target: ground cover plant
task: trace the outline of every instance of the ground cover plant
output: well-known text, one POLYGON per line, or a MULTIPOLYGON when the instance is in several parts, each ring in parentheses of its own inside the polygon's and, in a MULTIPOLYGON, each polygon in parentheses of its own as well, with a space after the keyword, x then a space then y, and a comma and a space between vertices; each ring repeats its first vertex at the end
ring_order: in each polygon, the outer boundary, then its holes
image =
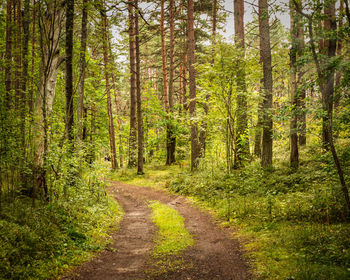
POLYGON ((103 249, 111 241, 110 233, 117 230, 119 222, 122 216, 122 210, 115 200, 108 196, 105 189, 106 185, 96 177, 100 173, 96 172, 85 173, 79 187, 67 191, 67 197, 62 197, 48 203, 37 201, 33 207, 33 200, 25 196, 16 196, 12 202, 4 204, 0 216, 0 279, 50 279, 55 278, 73 267, 89 259, 95 253, 103 249))
POLYGON ((153 269, 147 273, 151 275, 166 275, 166 273, 183 269, 190 267, 191 263, 185 263, 182 259, 181 254, 189 247, 194 246, 194 241, 184 224, 184 218, 174 209, 169 206, 153 200, 149 205, 152 210, 152 219, 158 229, 155 239, 155 247, 152 253, 153 259, 154 257, 153 269))

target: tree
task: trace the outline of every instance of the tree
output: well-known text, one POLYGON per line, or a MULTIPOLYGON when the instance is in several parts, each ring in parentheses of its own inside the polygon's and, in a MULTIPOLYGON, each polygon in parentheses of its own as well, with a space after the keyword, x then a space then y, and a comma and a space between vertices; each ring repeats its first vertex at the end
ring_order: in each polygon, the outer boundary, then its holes
POLYGON ((84 119, 83 115, 84 107, 84 95, 85 77, 86 61, 86 57, 85 52, 86 54, 87 38, 87 28, 88 6, 88 0, 83 0, 81 30, 81 38, 80 59, 79 82, 79 89, 78 87, 79 94, 77 116, 78 132, 78 136, 79 140, 83 140, 83 127, 84 119))
POLYGON ((128 4, 129 22, 129 49, 130 71, 130 125, 129 148, 129 158, 128 167, 132 167, 136 165, 136 78, 135 47, 135 26, 134 7, 131 2, 128 4))
POLYGON ((137 119, 138 147, 137 174, 143 174, 143 162, 144 158, 143 155, 144 147, 143 130, 142 107, 141 92, 140 61, 140 54, 139 31, 139 21, 138 12, 139 14, 138 5, 138 0, 135 0, 135 40, 136 62, 136 91, 137 113, 137 119))
MULTIPOLYGON (((169 114, 170 118, 168 119, 167 126, 167 160, 165 164, 170 165, 175 162, 176 137, 174 134, 173 122, 174 96, 174 77, 175 67, 174 62, 175 56, 174 49, 175 45, 174 28, 175 15, 174 6, 174 0, 170 0, 169 10, 170 10, 169 24, 170 28, 170 42, 169 46, 170 52, 169 78, 169 89, 168 93, 169 107, 169 114)), ((162 48, 164 44, 162 40, 162 48)), ((163 34, 164 32, 164 25, 163 27, 163 34)), ((163 47, 162 50, 163 53, 163 47)), ((164 10, 163 13, 164 15, 164 10)))
POLYGON ((66 56, 65 60, 66 64, 66 120, 66 132, 67 138, 71 143, 74 137, 73 132, 74 117, 73 112, 73 53, 73 39, 74 17, 74 0, 67 0, 66 3, 66 56))
POLYGON ((290 29, 291 37, 290 62, 290 66, 291 70, 290 79, 291 88, 290 93, 291 97, 292 115, 290 123, 290 163, 292 168, 298 168, 299 164, 298 139, 298 131, 297 133, 298 125, 298 119, 297 114, 299 102, 299 95, 297 85, 297 70, 296 66, 297 58, 298 47, 297 36, 298 29, 297 24, 297 19, 291 0, 290 7, 290 17, 291 25, 290 29))
POLYGON ((328 60, 326 61, 326 65, 321 65, 316 50, 313 28, 313 24, 314 14, 307 14, 303 11, 301 6, 294 0, 293 1, 296 8, 297 12, 306 18, 308 22, 308 28, 312 55, 316 68, 319 86, 322 96, 322 105, 325 111, 323 115, 323 119, 322 124, 323 128, 322 135, 322 143, 325 149, 327 146, 331 151, 332 155, 338 174, 347 208, 350 212, 350 199, 348 189, 345 180, 343 170, 338 157, 333 138, 333 109, 334 87, 334 81, 335 69, 331 59, 336 55, 336 37, 331 35, 336 31, 337 27, 335 13, 335 2, 327 2, 324 9, 325 23, 325 28, 328 33, 326 43, 328 60), (322 66, 325 67, 326 71, 322 71, 322 66), (328 122, 325 124, 325 119, 328 122))
POLYGON ((264 94, 262 123, 263 125, 262 152, 262 166, 265 167, 272 165, 272 155, 273 151, 272 146, 273 146, 272 131, 273 126, 272 115, 272 95, 273 85, 272 74, 271 55, 270 34, 269 17, 268 4, 267 0, 259 0, 258 4, 259 8, 259 28, 261 40, 261 51, 263 70, 263 90, 264 94))
POLYGON ((109 136, 110 147, 111 157, 111 166, 113 170, 118 168, 116 157, 115 138, 113 115, 111 101, 110 87, 109 80, 109 70, 110 72, 108 57, 108 49, 107 20, 106 9, 102 6, 100 11, 102 22, 103 49, 104 66, 105 76, 106 89, 107 99, 108 124, 109 136))
POLYGON ((189 80, 189 96, 190 100, 189 107, 190 118, 191 132, 191 170, 197 169, 198 165, 199 155, 200 155, 198 139, 198 129, 196 117, 196 75, 194 66, 195 62, 195 45, 194 22, 194 4, 193 0, 188 0, 188 46, 189 80))
POLYGON ((43 6, 43 3, 39 2, 38 13, 40 41, 41 59, 41 64, 39 82, 39 91, 36 97, 34 109, 35 122, 33 131, 35 132, 33 141, 34 159, 34 170, 36 183, 33 188, 33 196, 37 189, 44 191, 44 195, 48 200, 48 189, 46 180, 47 160, 49 137, 48 131, 49 129, 49 118, 51 114, 55 97, 55 92, 58 70, 63 58, 60 54, 60 47, 59 42, 61 38, 61 30, 64 8, 61 2, 49 2, 47 6, 43 6))
POLYGON ((249 139, 250 138, 246 137, 248 125, 247 111, 247 92, 245 78, 246 74, 245 73, 244 59, 245 53, 244 26, 244 0, 234 0, 234 19, 235 39, 235 43, 243 59, 238 60, 236 81, 237 85, 236 103, 237 101, 237 131, 236 133, 238 150, 237 161, 239 161, 234 164, 240 166, 242 160, 249 155, 249 139))

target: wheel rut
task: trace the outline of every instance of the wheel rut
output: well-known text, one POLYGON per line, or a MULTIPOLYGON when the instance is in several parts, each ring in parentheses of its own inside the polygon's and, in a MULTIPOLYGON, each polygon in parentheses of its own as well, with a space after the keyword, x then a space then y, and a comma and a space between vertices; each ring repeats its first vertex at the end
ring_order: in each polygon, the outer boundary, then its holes
POLYGON ((237 240, 232 239, 232 231, 228 229, 223 229, 217 226, 210 215, 193 206, 183 197, 169 194, 163 191, 159 191, 144 187, 139 187, 117 182, 111 182, 108 192, 120 203, 125 212, 119 231, 113 237, 114 241, 109 250, 105 250, 89 262, 78 268, 73 275, 65 279, 103 280, 115 279, 132 280, 136 279, 147 280, 233 280, 252 279, 251 275, 248 271, 248 261, 244 258, 242 248, 237 240), (150 218, 150 210, 146 203, 151 200, 157 200, 174 208, 185 218, 185 226, 192 235, 195 241, 195 245, 184 252, 182 257, 187 264, 185 268, 157 275, 146 275, 145 271, 149 270, 152 265, 151 252, 154 246, 153 242, 156 230, 150 218))

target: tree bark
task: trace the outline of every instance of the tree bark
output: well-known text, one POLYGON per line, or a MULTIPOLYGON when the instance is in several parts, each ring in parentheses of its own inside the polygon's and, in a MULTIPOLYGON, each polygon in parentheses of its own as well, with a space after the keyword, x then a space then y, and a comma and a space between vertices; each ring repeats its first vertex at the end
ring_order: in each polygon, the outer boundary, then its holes
POLYGON ((291 112, 292 114, 290 124, 290 164, 292 168, 299 168, 299 161, 298 138, 298 119, 297 115, 299 102, 299 96, 297 88, 297 68, 296 66, 298 49, 297 34, 298 30, 297 23, 297 19, 292 1, 290 3, 290 19, 291 25, 290 29, 291 37, 290 62, 291 73, 290 74, 290 83, 291 87, 290 94, 292 110, 291 112))
POLYGON ((23 96, 22 105, 23 117, 25 118, 26 109, 27 103, 27 93, 28 75, 28 71, 29 61, 28 56, 29 38, 30 32, 29 34, 30 16, 30 2, 29 0, 25 0, 24 2, 23 21, 23 41, 22 56, 23 60, 22 77, 22 92, 23 96))
MULTIPOLYGON (((334 103, 334 107, 335 111, 337 111, 339 107, 341 98, 341 91, 339 90, 341 79, 342 76, 340 71, 337 71, 336 73, 335 84, 335 90, 334 103)), ((336 48, 337 56, 341 57, 343 45, 343 40, 340 38, 338 38, 337 43, 337 50, 336 48)), ((340 3, 339 11, 339 15, 342 15, 344 12, 344 2, 341 0, 340 3)), ((340 16, 338 26, 339 27, 338 30, 341 30, 343 27, 343 16, 340 16)))
POLYGON ((66 136, 71 145, 74 137, 73 132, 74 117, 73 114, 73 39, 74 17, 74 0, 67 0, 66 3, 66 56, 65 60, 66 64, 66 75, 65 79, 66 83, 65 87, 66 93, 66 136))
POLYGON ((112 61, 112 66, 113 68, 111 72, 112 81, 114 94, 114 100, 116 109, 117 119, 118 138, 119 144, 119 162, 121 169, 123 166, 123 151, 122 132, 122 122, 120 109, 120 105, 117 99, 118 90, 117 89, 115 77, 114 73, 115 71, 114 57, 112 51, 111 44, 109 44, 109 51, 112 61))
MULTIPOLYGON (((22 43, 22 19, 21 0, 17 0, 15 3, 16 21, 17 27, 15 35, 14 55, 15 61, 15 77, 14 82, 15 88, 15 106, 18 110, 20 115, 21 123, 20 125, 23 132, 24 126, 22 120, 24 121, 24 115, 22 111, 22 107, 25 97, 23 96, 22 87, 22 53, 21 49, 22 43)), ((22 133, 21 137, 22 137, 21 141, 24 146, 24 139, 22 133)))
POLYGON ((175 69, 174 62, 174 55, 175 57, 174 50, 175 46, 174 27, 175 16, 174 11, 174 0, 170 0, 169 11, 170 9, 169 27, 170 25, 170 43, 169 47, 170 51, 169 79, 169 89, 168 93, 169 101, 169 117, 167 123, 167 157, 166 164, 169 165, 175 163, 176 136, 174 134, 173 119, 174 87, 174 73, 175 69))
POLYGON ((160 23, 161 43, 161 47, 162 65, 163 85, 163 90, 164 106, 166 113, 168 109, 168 94, 167 75, 166 56, 165 42, 165 38, 164 19, 164 1, 166 0, 161 0, 161 14, 160 23))
POLYGON ((6 59, 5 68, 5 83, 6 95, 7 105, 9 109, 10 107, 11 99, 12 77, 12 70, 11 72, 12 64, 12 27, 13 21, 12 16, 13 4, 13 0, 7 0, 7 6, 6 27, 6 40, 5 61, 6 59))
POLYGON ((135 53, 135 25, 134 12, 134 8, 132 4, 128 4, 129 20, 129 48, 130 70, 130 125, 129 148, 129 159, 128 166, 131 167, 136 166, 136 133, 137 135, 136 128, 136 76, 135 53))
POLYGON ((140 82, 141 78, 140 67, 140 53, 139 34, 138 11, 138 0, 135 0, 135 40, 136 46, 135 51, 136 49, 136 86, 137 108, 137 117, 138 139, 138 149, 137 170, 137 174, 144 174, 143 169, 143 157, 144 145, 143 126, 142 111, 141 88, 140 82))
POLYGON ((259 0, 258 4, 259 6, 259 22, 261 34, 260 34, 262 41, 261 48, 263 69, 264 85, 263 120, 263 128, 262 151, 262 160, 261 162, 263 167, 267 167, 272 165, 273 146, 272 133, 273 126, 272 115, 272 94, 273 86, 272 73, 271 56, 270 33, 269 19, 268 4, 267 0, 259 0))
POLYGON ((194 22, 194 0, 188 0, 188 52, 189 74, 189 92, 190 102, 189 107, 191 130, 191 170, 197 170, 200 151, 199 152, 198 133, 198 128, 196 118, 196 75, 194 66, 195 62, 195 45, 194 22))
POLYGON ((111 162, 111 166, 114 171, 118 167, 116 158, 115 135, 114 127, 113 116, 111 101, 110 87, 109 80, 109 70, 110 72, 108 57, 108 46, 107 23, 107 17, 106 12, 104 7, 102 7, 101 12, 100 10, 102 20, 103 34, 103 54, 104 60, 105 80, 106 84, 107 106, 108 117, 109 137, 110 142, 111 162))
POLYGON ((82 18, 81 29, 81 37, 80 60, 80 66, 79 73, 80 71, 79 80, 79 94, 77 115, 78 133, 78 137, 81 142, 83 139, 83 128, 84 118, 83 114, 84 110, 84 95, 85 77, 86 61, 86 57, 85 52, 86 54, 87 36, 87 28, 88 6, 88 0, 83 0, 82 18))
POLYGON ((55 90, 59 65, 63 60, 60 54, 59 42, 61 38, 61 27, 63 16, 63 7, 61 3, 54 2, 49 4, 47 7, 43 7, 39 1, 38 11, 39 15, 40 48, 41 52, 41 63, 39 83, 39 91, 36 97, 34 108, 34 143, 33 145, 35 154, 34 161, 35 171, 34 169, 36 183, 33 187, 33 197, 37 190, 43 190, 45 198, 48 199, 48 189, 46 181, 47 159, 49 135, 48 133, 49 125, 49 118, 52 111, 55 95, 55 90))
POLYGON ((29 102, 28 107, 29 105, 29 111, 32 116, 34 109, 34 74, 35 54, 35 46, 36 26, 36 0, 33 0, 33 4, 32 27, 32 40, 31 44, 32 48, 31 56, 31 86, 29 96, 29 102))
POLYGON ((244 56, 245 56, 244 27, 244 0, 234 0, 234 20, 235 38, 235 42, 238 47, 240 54, 243 58, 243 60, 239 59, 238 63, 237 82, 237 92, 236 96, 237 110, 236 115, 237 113, 237 130, 236 135, 237 141, 238 153, 235 158, 237 158, 237 162, 234 164, 237 166, 241 165, 242 161, 249 155, 249 137, 247 137, 248 120, 247 111, 247 93, 246 84, 245 77, 246 79, 244 56))

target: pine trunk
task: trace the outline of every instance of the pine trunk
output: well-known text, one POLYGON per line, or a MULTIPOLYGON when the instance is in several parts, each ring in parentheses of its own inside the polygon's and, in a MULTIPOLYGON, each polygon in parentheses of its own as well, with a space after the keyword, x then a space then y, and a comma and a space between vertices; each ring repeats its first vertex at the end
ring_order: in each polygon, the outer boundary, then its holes
POLYGON ((189 96, 190 100, 189 107, 190 118, 191 130, 191 170, 196 170, 198 166, 199 154, 200 156, 198 137, 198 128, 196 118, 196 81, 194 63, 195 65, 195 45, 194 22, 194 0, 188 0, 188 52, 189 74, 189 96))
POLYGON ((135 47, 136 53, 136 88, 137 110, 137 119, 138 141, 138 149, 137 170, 137 174, 143 174, 143 144, 144 146, 143 139, 143 126, 142 111, 141 88, 141 83, 140 85, 141 80, 140 63, 140 53, 139 34, 138 11, 138 0, 135 0, 135 41, 136 49, 135 47))
POLYGON ((128 167, 132 167, 136 166, 136 147, 137 143, 136 134, 137 134, 136 129, 136 76, 135 53, 135 25, 134 12, 134 8, 132 4, 128 4, 129 20, 129 47, 130 69, 130 125, 129 148, 129 158, 128 167))
POLYGON ((297 85, 297 68, 296 66, 298 49, 297 34, 298 30, 297 23, 297 18, 295 14, 294 7, 291 0, 290 5, 290 16, 291 26, 290 30, 291 34, 290 64, 291 71, 290 78, 290 83, 291 87, 290 94, 292 110, 292 115, 290 123, 290 164, 292 168, 299 168, 299 161, 298 138, 298 118, 297 114, 298 110, 299 100, 297 85))
POLYGON ((66 75, 65 79, 66 83, 65 87, 66 91, 66 135, 71 145, 74 137, 73 132, 73 125, 74 121, 73 110, 73 38, 74 16, 74 0, 67 0, 66 5, 66 56, 65 60, 66 64, 66 75))
POLYGON ((264 89, 263 90, 264 94, 263 111, 263 127, 262 150, 262 166, 267 167, 272 165, 273 148, 272 131, 273 127, 272 114, 272 94, 273 86, 272 73, 271 56, 270 33, 269 19, 268 4, 267 0, 259 0, 258 4, 259 6, 259 14, 260 36, 262 41, 261 48, 262 59, 263 69, 264 89))
POLYGON ((169 113, 170 113, 167 125, 167 159, 166 164, 169 165, 175 163, 176 136, 174 134, 173 129, 173 120, 174 86, 174 70, 175 72, 174 59, 175 54, 174 51, 175 46, 174 27, 174 0, 170 0, 170 6, 169 4, 170 14, 169 24, 170 26, 170 43, 169 47, 170 51, 169 79, 169 89, 168 93, 169 97, 169 113))
POLYGON ((87 25, 88 9, 87 4, 88 6, 88 0, 83 0, 82 20, 81 29, 81 38, 80 59, 79 80, 78 91, 79 89, 78 98, 77 122, 78 126, 78 137, 81 142, 83 139, 83 130, 84 118, 83 114, 84 110, 84 93, 85 81, 86 59, 86 54, 85 56, 87 41, 87 25))
POLYGON ((244 30, 244 0, 234 0, 234 20, 235 38, 235 42, 238 47, 240 51, 240 55, 243 59, 238 61, 237 84, 237 93, 236 97, 237 109, 236 113, 237 115, 237 130, 236 134, 237 144, 237 150, 238 154, 236 156, 238 162, 235 163, 236 166, 240 166, 243 160, 248 157, 249 153, 249 137, 247 137, 248 120, 247 111, 247 97, 246 81, 245 64, 244 60, 245 53, 244 30))
POLYGON ((103 54, 104 60, 105 80, 106 84, 107 106, 108 117, 109 137, 110 143, 111 161, 111 165, 113 170, 114 170, 118 167, 116 158, 115 137, 113 117, 112 107, 111 103, 111 99, 109 79, 109 70, 110 72, 108 57, 108 47, 107 24, 107 16, 104 7, 101 11, 102 23, 103 31, 102 29, 103 35, 103 54))
POLYGON ((7 7, 6 28, 6 42, 5 59, 6 63, 5 64, 5 83, 6 95, 7 105, 10 109, 11 99, 12 77, 12 70, 11 72, 12 64, 12 36, 13 38, 12 31, 12 27, 13 21, 12 16, 13 4, 13 0, 7 0, 7 7))

